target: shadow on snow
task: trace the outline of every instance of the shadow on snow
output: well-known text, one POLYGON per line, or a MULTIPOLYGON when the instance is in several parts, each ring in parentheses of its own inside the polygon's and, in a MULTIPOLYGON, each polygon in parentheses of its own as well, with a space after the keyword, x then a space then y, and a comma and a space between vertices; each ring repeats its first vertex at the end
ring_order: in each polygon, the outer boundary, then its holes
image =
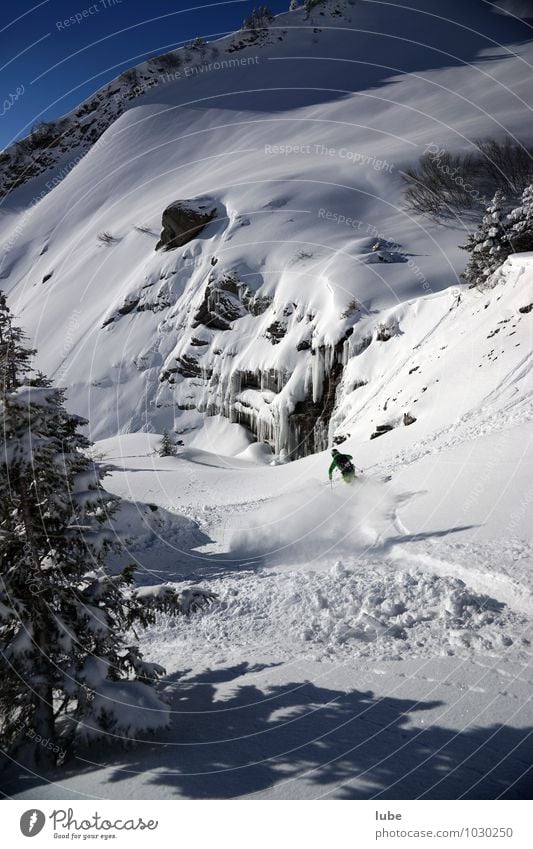
MULTIPOLYGON (((106 792, 111 797, 131 796, 131 790, 121 783, 138 779, 139 798, 232 798, 266 793, 272 798, 403 799, 459 799, 529 799, 533 784, 533 728, 516 728, 499 724, 451 729, 435 723, 435 714, 420 728, 425 711, 447 710, 442 702, 389 697, 377 698, 371 692, 338 690, 306 681, 260 688, 253 683, 239 682, 243 676, 262 671, 266 666, 241 664, 221 670, 209 671, 183 681, 179 675, 166 680, 173 711, 172 728, 156 742, 140 742, 132 752, 99 744, 84 751, 60 773, 48 777, 61 783, 69 778, 80 777, 80 792, 66 791, 74 798, 88 792, 83 776, 106 766, 106 792), (223 700, 217 693, 216 684, 233 682, 236 686, 223 700)), ((28 778, 22 784, 28 791, 28 778)))

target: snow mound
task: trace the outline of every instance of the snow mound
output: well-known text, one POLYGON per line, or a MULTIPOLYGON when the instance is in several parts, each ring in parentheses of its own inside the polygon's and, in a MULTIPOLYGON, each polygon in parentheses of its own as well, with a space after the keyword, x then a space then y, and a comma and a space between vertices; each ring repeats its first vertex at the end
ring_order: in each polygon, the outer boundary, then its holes
POLYGON ((206 417, 202 427, 189 443, 192 447, 223 456, 234 456, 239 455, 247 449, 253 437, 243 426, 230 422, 221 415, 206 417))
POLYGON ((266 464, 272 462, 273 458, 271 447, 266 443, 262 442, 250 444, 247 448, 238 455, 240 459, 244 459, 259 464, 266 464))

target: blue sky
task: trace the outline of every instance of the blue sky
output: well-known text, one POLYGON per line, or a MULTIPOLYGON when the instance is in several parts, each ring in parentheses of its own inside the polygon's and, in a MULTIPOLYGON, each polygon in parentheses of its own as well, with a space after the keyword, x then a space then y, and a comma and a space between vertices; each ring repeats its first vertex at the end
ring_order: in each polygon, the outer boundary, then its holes
MULTIPOLYGON (((203 0, 100 0, 2 0, 0 12, 0 149, 10 144, 15 138, 26 135, 34 123, 60 116, 75 106, 107 81, 151 55, 169 50, 198 35, 209 38, 238 29, 243 19, 261 0, 228 0, 209 3, 203 0)), ((271 0, 267 4, 275 13, 288 10, 289 0, 271 0)))

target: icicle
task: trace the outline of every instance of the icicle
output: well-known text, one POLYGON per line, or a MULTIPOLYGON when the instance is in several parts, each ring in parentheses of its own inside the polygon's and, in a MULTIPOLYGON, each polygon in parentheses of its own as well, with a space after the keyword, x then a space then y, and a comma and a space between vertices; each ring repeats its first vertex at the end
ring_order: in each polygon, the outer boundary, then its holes
POLYGON ((239 372, 233 372, 231 376, 230 381, 228 404, 229 407, 227 415, 231 423, 236 421, 236 416, 235 407, 236 397, 239 393, 241 389, 241 376, 239 372))
POLYGON ((312 393, 313 381, 313 371, 314 361, 311 359, 309 359, 306 366, 306 370, 304 380, 304 392, 307 397, 312 393))
POLYGON ((276 443, 276 453, 279 453, 283 449, 290 449, 289 442, 289 411, 286 402, 282 399, 278 404, 278 429, 276 443))
POLYGON ((313 402, 318 403, 322 397, 325 374, 324 348, 318 348, 313 358, 313 370, 312 374, 313 394, 313 402))
POLYGON ((333 346, 327 346, 325 352, 325 371, 328 375, 332 368, 334 361, 335 354, 333 346))
POLYGON ((347 366, 350 356, 350 339, 346 339, 343 345, 343 349, 342 362, 343 367, 347 366))

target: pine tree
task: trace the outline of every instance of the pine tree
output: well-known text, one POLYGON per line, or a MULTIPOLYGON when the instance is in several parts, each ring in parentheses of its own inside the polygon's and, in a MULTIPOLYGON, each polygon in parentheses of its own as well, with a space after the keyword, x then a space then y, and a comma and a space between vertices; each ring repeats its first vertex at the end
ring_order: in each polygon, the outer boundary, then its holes
POLYGON ((105 472, 88 457, 89 442, 79 429, 84 420, 65 411, 63 390, 55 388, 42 374, 32 374, 30 366, 33 351, 25 347, 23 331, 14 325, 4 297, 0 292, 0 422, 4 439, 0 470, 0 746, 41 766, 49 766, 76 740, 107 734, 129 737, 167 724, 169 711, 152 686, 165 670, 144 660, 137 646, 127 645, 125 635, 136 622, 144 625, 152 621, 157 610, 186 614, 207 605, 214 596, 196 589, 179 596, 171 586, 158 586, 135 591, 132 566, 113 576, 106 567, 107 554, 121 546, 111 520, 121 501, 105 491, 101 482, 105 472))
POLYGON ((505 197, 499 189, 488 206, 480 224, 475 232, 469 236, 466 244, 460 247, 471 254, 469 262, 464 272, 461 276, 473 286, 482 285, 487 279, 505 260, 511 251, 505 220, 505 197))
POLYGON ((513 210, 508 216, 509 228, 509 237, 513 251, 518 252, 533 251, 533 183, 524 189, 521 199, 521 205, 513 210))
POLYGON ((165 431, 164 429, 158 450, 159 457, 175 456, 177 452, 175 445, 172 441, 166 429, 165 431))

